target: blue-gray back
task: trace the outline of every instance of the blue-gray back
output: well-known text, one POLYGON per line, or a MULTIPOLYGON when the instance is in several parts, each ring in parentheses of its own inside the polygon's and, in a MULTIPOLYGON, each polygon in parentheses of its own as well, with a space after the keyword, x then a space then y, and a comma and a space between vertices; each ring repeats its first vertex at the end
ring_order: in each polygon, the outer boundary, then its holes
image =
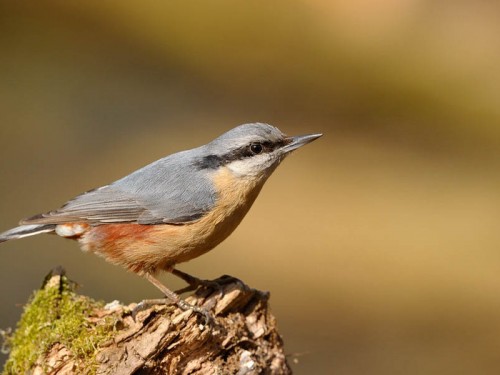
POLYGON ((143 224, 170 223, 177 224, 189 222, 200 218, 214 206, 217 196, 211 177, 230 151, 249 145, 249 141, 277 141, 285 136, 276 128, 266 124, 255 123, 241 125, 230 130, 206 145, 190 150, 176 153, 154 162, 113 183, 78 196, 68 202, 60 209, 22 220, 20 224, 55 224, 78 221, 94 224, 131 222, 143 224))
POLYGON ((171 223, 178 224, 196 220, 213 207, 217 198, 217 194, 209 177, 210 171, 202 172, 196 169, 194 161, 201 157, 204 151, 203 147, 195 149, 176 153, 154 162, 117 181, 105 186, 85 193, 69 201, 60 209, 26 219, 21 223, 25 224, 36 223, 50 223, 55 224, 76 221, 88 222, 92 224, 135 222, 141 224, 171 223))

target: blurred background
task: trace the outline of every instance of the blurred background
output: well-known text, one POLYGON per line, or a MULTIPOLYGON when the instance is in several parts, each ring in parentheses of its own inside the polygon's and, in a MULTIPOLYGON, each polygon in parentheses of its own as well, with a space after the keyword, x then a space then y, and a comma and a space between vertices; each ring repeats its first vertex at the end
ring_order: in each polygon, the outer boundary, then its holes
MULTIPOLYGON (((272 123, 288 134, 323 132, 325 136, 291 156, 269 180, 252 210, 234 234, 215 250, 179 268, 206 279, 230 273, 254 287, 271 292, 271 301, 295 374, 498 374, 500 370, 500 102, 500 3, 492 1, 362 0, 338 1, 325 0, 172 2, 146 1, 60 1, 18 2, 1 0, 0 11, 0 230, 14 226, 20 218, 55 208, 77 194, 112 181, 167 154, 200 145, 238 124, 256 121, 272 123)), ((156 290, 138 277, 78 250, 78 244, 51 236, 38 236, 0 246, 0 328, 13 327, 28 297, 54 265, 63 265, 82 293, 108 302, 116 298, 126 303, 159 296, 156 290)), ((174 289, 183 285, 167 274, 161 279, 174 289)))

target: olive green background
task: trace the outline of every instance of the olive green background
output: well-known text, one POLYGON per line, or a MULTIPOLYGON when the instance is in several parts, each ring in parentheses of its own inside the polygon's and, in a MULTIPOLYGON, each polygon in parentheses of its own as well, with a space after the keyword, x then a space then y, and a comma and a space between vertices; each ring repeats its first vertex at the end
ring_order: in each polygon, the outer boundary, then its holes
MULTIPOLYGON (((77 194, 112 181, 167 154, 203 144, 236 125, 254 121, 271 122, 289 135, 322 132, 325 136, 291 155, 270 179, 249 214, 233 235, 215 250, 179 268, 206 279, 230 273, 256 288, 271 291, 271 303, 296 374, 498 374, 500 370, 500 102, 500 6, 494 1, 304 1, 52 1, 20 2, 0 0, 0 229, 10 229, 20 218, 55 208, 77 194)), ((130 302, 159 296, 145 280, 78 250, 77 243, 46 235, 0 245, 0 328, 13 327, 27 298, 53 266, 63 265, 83 293, 98 299, 130 302)), ((183 285, 167 274, 161 279, 174 289, 183 285)))

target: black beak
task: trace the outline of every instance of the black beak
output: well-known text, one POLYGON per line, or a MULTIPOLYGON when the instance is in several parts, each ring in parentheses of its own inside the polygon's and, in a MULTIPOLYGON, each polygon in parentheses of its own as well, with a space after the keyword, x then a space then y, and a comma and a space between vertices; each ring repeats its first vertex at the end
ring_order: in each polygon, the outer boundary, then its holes
POLYGON ((322 134, 309 134, 307 135, 303 135, 291 137, 286 138, 287 143, 286 145, 282 147, 281 151, 286 154, 304 145, 313 141, 322 136, 322 134))

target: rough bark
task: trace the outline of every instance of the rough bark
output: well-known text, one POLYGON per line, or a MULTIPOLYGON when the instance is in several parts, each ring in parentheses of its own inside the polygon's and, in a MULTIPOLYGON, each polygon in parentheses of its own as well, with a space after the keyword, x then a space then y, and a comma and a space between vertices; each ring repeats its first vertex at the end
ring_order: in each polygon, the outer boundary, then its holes
MULTIPOLYGON (((61 294, 60 299, 32 299, 32 303, 52 305, 45 306, 53 317, 33 323, 32 317, 29 324, 51 325, 58 319, 68 319, 71 312, 58 310, 69 297, 70 303, 82 303, 82 297, 86 301, 79 310, 84 312, 81 323, 76 324, 78 333, 64 340, 65 331, 48 342, 46 337, 24 337, 31 344, 39 341, 44 343, 44 349, 35 356, 36 360, 25 364, 28 368, 19 368, 21 359, 11 358, 4 369, 5 375, 19 371, 36 374, 71 374, 75 373, 116 374, 124 375, 133 374, 291 374, 285 357, 282 340, 277 330, 276 321, 269 309, 269 294, 250 288, 237 279, 225 276, 214 281, 220 284, 220 289, 200 288, 185 300, 191 304, 205 307, 216 319, 207 325, 203 316, 190 310, 184 311, 173 305, 155 305, 133 314, 136 304, 125 306, 116 301, 105 305, 75 294, 66 278, 60 273, 51 276, 41 291, 51 288, 61 294), (93 343, 84 350, 75 343, 93 343), (93 341, 93 335, 101 336, 93 341)), ((11 356, 26 358, 31 356, 17 354, 15 345, 23 345, 19 337, 25 333, 15 332, 7 343, 11 345, 11 356)), ((27 329, 23 322, 32 307, 28 304, 18 327, 30 333, 43 331, 44 327, 31 327, 27 329)), ((54 325, 49 332, 53 334, 58 328, 54 325)), ((51 316, 36 312, 35 316, 51 316)))

